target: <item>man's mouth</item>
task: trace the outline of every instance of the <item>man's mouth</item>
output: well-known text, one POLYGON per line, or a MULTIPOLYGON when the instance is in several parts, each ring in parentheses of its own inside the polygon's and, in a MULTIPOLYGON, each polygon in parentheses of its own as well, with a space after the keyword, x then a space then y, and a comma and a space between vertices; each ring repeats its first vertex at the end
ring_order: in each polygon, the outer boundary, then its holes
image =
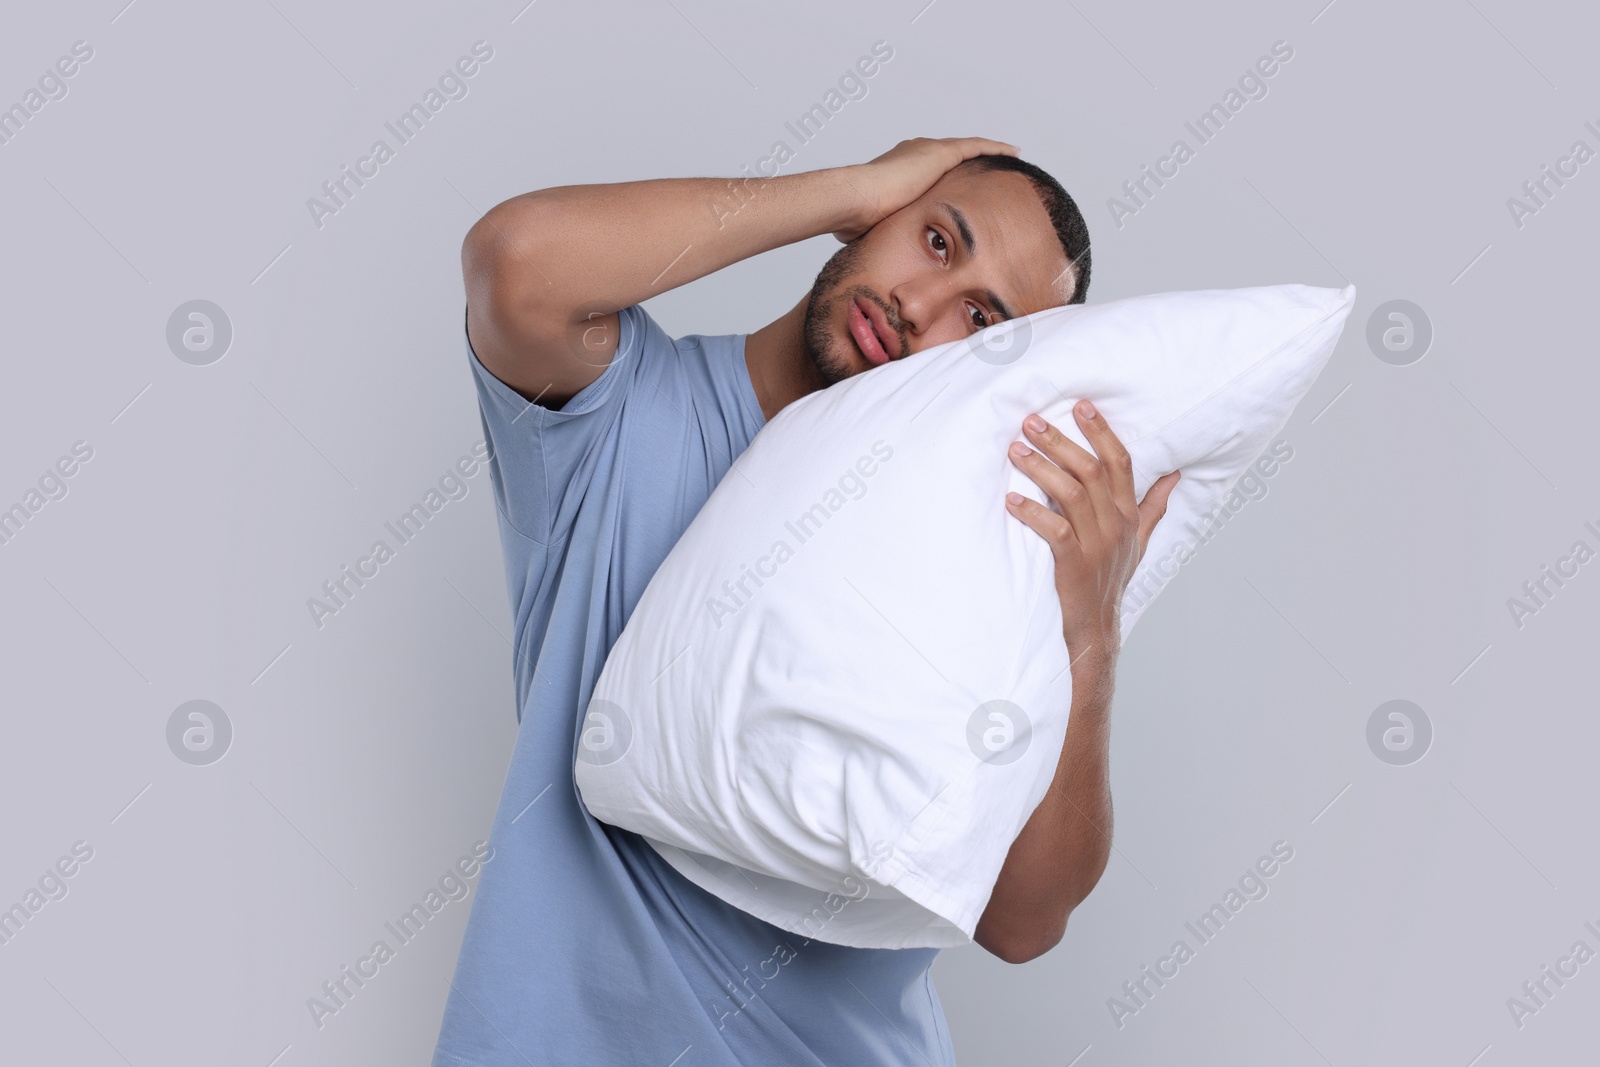
POLYGON ((899 338, 888 326, 880 308, 853 297, 848 308, 848 326, 852 337, 865 357, 874 364, 884 364, 899 355, 899 338))

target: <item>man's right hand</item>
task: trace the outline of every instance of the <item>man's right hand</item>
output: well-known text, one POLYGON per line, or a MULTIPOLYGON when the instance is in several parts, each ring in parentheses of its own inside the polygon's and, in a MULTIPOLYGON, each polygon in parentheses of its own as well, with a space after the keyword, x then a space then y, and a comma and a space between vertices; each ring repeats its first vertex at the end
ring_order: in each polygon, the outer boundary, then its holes
POLYGON ((1018 156, 1017 146, 984 138, 963 138, 914 138, 900 142, 894 148, 866 163, 846 168, 848 181, 858 194, 852 221, 848 227, 833 234, 845 244, 862 235, 883 219, 916 200, 950 170, 966 160, 982 155, 1018 156))

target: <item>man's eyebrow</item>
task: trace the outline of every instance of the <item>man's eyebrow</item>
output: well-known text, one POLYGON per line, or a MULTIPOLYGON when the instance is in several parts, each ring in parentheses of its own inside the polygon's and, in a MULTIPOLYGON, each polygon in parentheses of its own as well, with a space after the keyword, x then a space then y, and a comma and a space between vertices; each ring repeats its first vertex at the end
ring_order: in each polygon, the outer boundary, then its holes
POLYGON ((966 216, 960 209, 949 203, 941 201, 936 205, 945 211, 951 218, 959 234, 965 254, 970 257, 976 254, 976 242, 971 228, 966 216))
MULTIPOLYGON (((954 224, 966 255, 970 257, 975 255, 977 248, 974 235, 966 215, 958 208, 948 202, 940 201, 935 205, 945 211, 954 224)), ((984 295, 990 304, 1006 319, 1012 319, 1017 317, 1009 306, 992 290, 985 290, 984 295)))
POLYGON ((986 289, 984 294, 986 298, 999 313, 1003 319, 1012 319, 1017 317, 1008 305, 995 293, 991 290, 986 289))

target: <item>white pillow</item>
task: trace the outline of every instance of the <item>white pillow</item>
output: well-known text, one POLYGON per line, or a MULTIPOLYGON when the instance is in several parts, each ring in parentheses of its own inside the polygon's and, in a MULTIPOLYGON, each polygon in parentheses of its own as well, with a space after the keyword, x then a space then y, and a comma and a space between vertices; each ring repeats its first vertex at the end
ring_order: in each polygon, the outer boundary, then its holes
POLYGON ((1172 574, 1171 560, 1279 430, 1329 358, 1354 300, 1355 290, 1288 286, 1171 293, 1048 310, 876 368, 793 402, 768 423, 721 481, 649 583, 599 676, 580 736, 575 780, 593 816, 643 835, 684 876, 736 907, 804 937, 865 948, 942 947, 969 942, 1012 842, 1046 792, 1061 751, 1071 700, 1069 663, 1048 544, 1004 507, 1007 490, 1049 502, 1006 453, 1033 410, 1082 444, 1070 407, 1088 396, 1132 453, 1138 497, 1167 470, 1183 473, 1123 601, 1123 636, 1172 574))

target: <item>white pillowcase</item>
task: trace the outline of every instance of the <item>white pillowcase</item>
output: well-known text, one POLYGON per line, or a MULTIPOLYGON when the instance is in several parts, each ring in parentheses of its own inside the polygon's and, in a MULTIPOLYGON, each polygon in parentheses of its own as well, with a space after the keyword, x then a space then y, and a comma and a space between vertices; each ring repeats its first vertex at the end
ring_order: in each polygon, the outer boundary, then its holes
POLYGON ((969 942, 1012 842, 1045 794, 1061 752, 1071 701, 1069 662, 1048 544, 1004 507, 1007 490, 1050 502, 1006 454, 1033 410, 1084 446, 1070 409, 1081 396, 1092 399, 1134 458, 1137 497, 1170 469, 1183 473, 1123 601, 1123 637, 1171 575, 1170 558, 1197 539, 1193 521, 1214 509, 1281 428, 1330 356, 1354 300, 1355 290, 1282 286, 1155 295, 1048 310, 876 368, 793 402, 767 424, 722 480, 649 583, 599 676, 580 739, 575 780, 593 816, 643 835, 684 876, 733 905, 800 936, 864 948, 943 947, 969 942))

